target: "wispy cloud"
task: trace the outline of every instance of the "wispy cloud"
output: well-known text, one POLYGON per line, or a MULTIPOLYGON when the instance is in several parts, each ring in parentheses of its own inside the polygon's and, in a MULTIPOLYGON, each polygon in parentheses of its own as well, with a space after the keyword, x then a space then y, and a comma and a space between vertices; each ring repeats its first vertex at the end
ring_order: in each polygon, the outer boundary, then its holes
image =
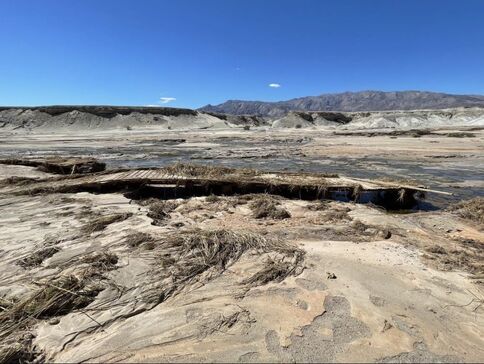
POLYGON ((160 99, 160 103, 165 104, 175 101, 176 101, 176 98, 172 97, 161 97, 160 99))
POLYGON ((276 83, 270 83, 268 86, 272 88, 280 88, 281 86, 280 84, 276 83))

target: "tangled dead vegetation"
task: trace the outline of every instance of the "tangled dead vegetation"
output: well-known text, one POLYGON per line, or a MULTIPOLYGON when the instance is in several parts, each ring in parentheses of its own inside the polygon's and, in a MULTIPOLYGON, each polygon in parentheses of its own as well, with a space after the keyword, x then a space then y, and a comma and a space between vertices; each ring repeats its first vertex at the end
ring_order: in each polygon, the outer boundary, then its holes
POLYGON ((221 198, 216 195, 212 195, 214 194, 207 196, 205 199, 206 202, 213 203, 218 202, 220 199, 221 198))
POLYGON ((280 260, 270 259, 266 262, 265 267, 243 282, 243 283, 252 287, 264 285, 271 282, 275 282, 277 283, 281 282, 290 275, 296 275, 297 271, 300 267, 300 264, 303 256, 298 254, 293 257, 291 261, 286 261, 280 260))
POLYGON ((125 243, 132 248, 136 248, 144 245, 153 243, 154 239, 153 236, 147 233, 135 231, 131 233, 125 237, 125 243))
POLYGON ((459 239, 451 242, 447 242, 445 246, 438 244, 434 244, 424 247, 425 252, 422 256, 433 264, 437 268, 444 271, 460 270, 465 271, 478 276, 484 276, 484 251, 482 248, 482 243, 471 239, 459 239))
POLYGON ((88 280, 78 278, 72 275, 66 275, 48 282, 33 282, 41 287, 31 294, 26 298, 11 303, 0 312, 0 342, 19 331, 27 328, 38 319, 47 319, 56 316, 64 315, 77 309, 81 309, 90 304, 101 290, 98 286, 94 285, 88 280))
POLYGON ((242 332, 246 333, 250 327, 256 320, 252 318, 249 311, 245 309, 242 309, 226 316, 219 313, 215 314, 208 320, 202 324, 199 330, 199 334, 197 336, 198 339, 203 339, 215 333, 227 333, 231 330, 238 326, 242 331, 242 332))
POLYGON ((83 233, 90 234, 100 231, 104 230, 108 225, 125 220, 133 215, 130 213, 119 213, 121 214, 116 214, 101 216, 91 219, 88 223, 83 226, 81 230, 83 233))
POLYGON ((477 197, 472 199, 460 202, 448 208, 448 210, 453 211, 461 217, 473 221, 482 225, 484 225, 484 197, 477 197))
POLYGON ((343 207, 332 210, 324 212, 326 213, 321 214, 320 219, 323 222, 334 222, 347 221, 351 221, 352 219, 348 214, 351 210, 350 208, 346 207, 343 207))
POLYGON ((330 202, 327 200, 318 200, 317 202, 310 204, 306 207, 311 211, 322 211, 327 210, 330 206, 330 202))
POLYGON ((153 225, 161 225, 163 221, 169 217, 169 213, 173 211, 179 205, 174 201, 166 200, 168 201, 160 200, 156 200, 152 202, 148 202, 149 210, 147 216, 153 220, 153 225))
POLYGON ((241 176, 254 176, 258 174, 257 170, 248 169, 237 169, 217 166, 207 165, 200 165, 180 163, 169 166, 163 168, 168 173, 174 175, 179 175, 195 177, 206 178, 226 177, 228 175, 241 176))
POLYGON ((249 207, 251 208, 254 218, 259 219, 263 218, 280 219, 284 219, 292 217, 289 212, 283 208, 279 207, 279 202, 270 195, 262 195, 257 197, 251 201, 249 207))
POLYGON ((44 360, 45 354, 31 343, 34 337, 31 333, 22 333, 0 343, 0 363, 42 363, 44 360))
POLYGON ((18 261, 17 264, 24 268, 32 268, 41 265, 44 260, 51 257, 55 254, 60 251, 60 248, 54 246, 50 246, 36 251, 18 261))
POLYGON ((105 271, 109 271, 115 269, 118 262, 118 258, 116 254, 111 253, 107 252, 96 252, 86 256, 82 259, 82 263, 87 263, 94 272, 99 273, 105 271))
POLYGON ((442 246, 438 245, 433 245, 426 248, 425 249, 427 252, 435 254, 447 254, 447 252, 442 246))
POLYGON ((0 187, 12 185, 22 186, 36 181, 38 180, 34 178, 24 177, 13 176, 5 179, 0 180, 0 187))
POLYGON ((299 235, 294 236, 309 238, 317 238, 323 236, 327 239, 338 241, 345 240, 357 242, 380 240, 391 238, 392 234, 389 226, 373 225, 365 223, 358 219, 355 219, 349 215, 351 208, 347 206, 334 205, 326 200, 308 205, 308 210, 313 211, 316 213, 311 220, 315 225, 323 225, 323 228, 309 229, 302 229, 299 235))
POLYGON ((476 134, 467 132, 451 132, 444 134, 448 137, 461 138, 471 138, 476 137, 476 134))
POLYGON ((278 262, 268 266, 244 283, 252 284, 264 284, 274 280, 279 281, 292 274, 297 274, 301 272, 304 255, 303 251, 280 239, 266 237, 260 234, 228 230, 204 230, 196 229, 182 232, 165 238, 160 241, 159 246, 162 252, 158 261, 159 273, 161 277, 162 292, 156 297, 151 297, 161 303, 171 296, 175 295, 185 288, 196 283, 204 283, 221 274, 230 266, 237 262, 244 253, 250 251, 256 253, 276 253, 278 262))

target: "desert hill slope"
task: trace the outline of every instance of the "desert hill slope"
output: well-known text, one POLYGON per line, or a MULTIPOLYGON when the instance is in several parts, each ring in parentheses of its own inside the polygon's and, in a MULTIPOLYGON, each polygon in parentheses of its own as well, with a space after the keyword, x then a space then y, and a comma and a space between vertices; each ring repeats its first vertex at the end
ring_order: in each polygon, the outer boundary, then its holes
POLYGON ((0 131, 18 133, 30 133, 43 132, 47 133, 122 130, 168 130, 239 129, 250 127, 279 128, 348 129, 404 129, 413 128, 417 129, 447 127, 484 127, 484 108, 474 107, 445 109, 421 110, 336 112, 332 111, 291 111, 281 116, 233 115, 185 109, 157 107, 101 106, 44 106, 42 107, 0 107, 0 131))

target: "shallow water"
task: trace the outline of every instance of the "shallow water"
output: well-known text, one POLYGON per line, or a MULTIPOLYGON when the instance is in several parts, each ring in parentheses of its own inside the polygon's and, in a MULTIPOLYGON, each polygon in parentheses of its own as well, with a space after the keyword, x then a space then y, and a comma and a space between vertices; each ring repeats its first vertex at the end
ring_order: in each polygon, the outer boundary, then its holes
POLYGON ((131 167, 160 167, 178 162, 202 164, 213 164, 231 167, 253 168, 269 171, 287 171, 296 172, 301 171, 323 173, 335 173, 351 177, 368 179, 387 177, 394 179, 413 180, 429 188, 454 193, 453 197, 431 193, 427 195, 427 202, 434 206, 443 207, 455 201, 484 195, 484 188, 478 186, 460 187, 455 184, 471 181, 484 181, 484 165, 478 165, 479 158, 468 160, 464 157, 448 159, 437 159, 423 158, 416 161, 405 157, 389 160, 377 157, 329 157, 322 159, 307 157, 300 153, 301 146, 309 142, 311 138, 281 139, 273 139, 269 137, 252 142, 234 137, 218 137, 210 140, 213 145, 209 146, 204 143, 182 143, 174 144, 169 142, 150 139, 135 141, 127 140, 124 144, 114 147, 86 145, 51 145, 40 146, 34 145, 22 148, 9 147, 2 149, 2 157, 39 157, 47 155, 69 155, 90 156, 106 162, 108 168, 131 167), (266 155, 260 153, 268 151, 266 155))
POLYGON ((213 164, 231 167, 252 168, 269 171, 283 171, 296 172, 301 171, 323 173, 333 173, 358 178, 365 178, 369 179, 387 177, 393 178, 410 179, 414 180, 429 188, 453 193, 453 196, 442 195, 433 193, 427 194, 426 199, 428 204, 422 204, 421 208, 431 210, 432 206, 444 207, 452 202, 484 195, 484 189, 479 187, 470 187, 462 188, 452 187, 453 184, 472 180, 483 180, 484 171, 481 167, 476 174, 476 169, 453 167, 455 168, 440 168, 434 165, 416 165, 405 161, 388 163, 386 160, 375 158, 356 159, 350 158, 330 158, 323 161, 305 158, 236 159, 231 158, 212 160, 186 158, 190 155, 185 154, 177 156, 133 159, 108 160, 108 168, 127 167, 160 167, 178 162, 202 164, 213 164))

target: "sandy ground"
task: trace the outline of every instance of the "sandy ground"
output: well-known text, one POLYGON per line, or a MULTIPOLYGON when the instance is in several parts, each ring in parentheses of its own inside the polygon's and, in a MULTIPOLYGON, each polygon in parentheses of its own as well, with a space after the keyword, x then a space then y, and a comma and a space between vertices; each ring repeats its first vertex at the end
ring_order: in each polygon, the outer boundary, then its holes
MULTIPOLYGON (((33 196, 4 195, 0 186, 0 296, 5 310, 63 275, 94 271, 89 280, 103 288, 87 306, 31 321, 9 336, 32 334, 30 345, 44 360, 55 362, 228 362, 457 362, 483 362, 484 354, 483 229, 478 224, 443 210, 396 214, 370 206, 332 201, 326 204, 276 198, 275 203, 290 214, 289 219, 255 218, 250 201, 235 196, 218 198, 196 197, 175 200, 173 208, 161 220, 149 216, 151 202, 133 201, 120 194, 48 194, 33 196), (221 271, 208 270, 164 301, 153 301, 152 296, 160 295, 167 281, 162 278, 162 258, 166 240, 194 228, 250 232, 268 238, 278 238, 305 253, 301 267, 284 278, 248 286, 247 280, 279 256, 273 252, 248 251, 221 271), (84 258, 102 252, 114 254, 118 260, 112 265, 99 267, 84 258), (118 214, 124 216, 96 231, 86 230, 98 218, 118 214), (135 231, 150 234, 151 242, 133 246, 128 239, 135 231), (21 263, 47 247, 55 247, 55 253, 31 264, 21 263)), ((181 136, 175 134, 129 133, 70 136, 2 136, 0 151, 1 156, 59 154, 101 156, 112 168, 124 165, 153 165, 178 160, 220 162, 224 164, 278 169, 287 162, 284 168, 359 173, 366 177, 376 174, 425 180, 436 170, 440 172, 434 186, 455 192, 469 190, 456 197, 482 195, 483 133, 468 139, 435 136, 413 137, 334 137, 328 132, 268 132, 261 130, 235 134, 221 130, 182 134, 186 142, 155 142, 181 136)), ((43 178, 48 177, 30 167, 2 166, 0 179, 12 176, 43 178)))

